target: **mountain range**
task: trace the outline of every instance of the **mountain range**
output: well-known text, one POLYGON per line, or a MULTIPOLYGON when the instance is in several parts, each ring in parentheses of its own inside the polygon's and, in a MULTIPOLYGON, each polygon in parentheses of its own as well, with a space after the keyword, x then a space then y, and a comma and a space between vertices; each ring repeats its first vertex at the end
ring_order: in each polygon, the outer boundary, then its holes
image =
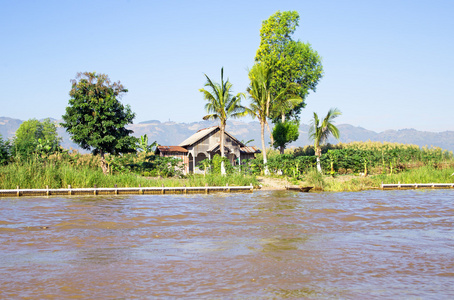
MULTIPOLYGON (((339 141, 345 143, 356 141, 365 141, 396 142, 406 144, 413 144, 421 147, 426 146, 430 147, 432 146, 439 147, 446 150, 454 151, 454 131, 434 132, 420 131, 413 129, 387 130, 379 133, 359 127, 346 124, 337 125, 340 132, 340 137, 339 141)), ((150 143, 156 141, 161 145, 177 145, 191 135, 201 129, 218 125, 217 121, 204 121, 188 123, 162 122, 156 120, 149 121, 128 125, 128 128, 134 131, 134 136, 138 137, 147 133, 150 143)), ((261 148, 260 122, 245 122, 233 120, 227 122, 226 131, 230 133, 239 140, 248 145, 254 145, 261 148)), ((4 117, 0 117, 0 135, 4 138, 12 138, 22 122, 22 120, 4 117)), ((63 128, 58 125, 61 120, 50 119, 57 124, 57 130, 62 139, 62 146, 67 149, 76 149, 80 150, 78 146, 72 142, 69 135, 63 128)), ((303 146, 312 144, 308 137, 309 124, 301 124, 299 129, 300 133, 300 137, 297 141, 290 144, 290 146, 303 146)), ((266 130, 266 144, 269 145, 269 134, 266 130)), ((330 138, 328 142, 335 144, 337 140, 330 138)))

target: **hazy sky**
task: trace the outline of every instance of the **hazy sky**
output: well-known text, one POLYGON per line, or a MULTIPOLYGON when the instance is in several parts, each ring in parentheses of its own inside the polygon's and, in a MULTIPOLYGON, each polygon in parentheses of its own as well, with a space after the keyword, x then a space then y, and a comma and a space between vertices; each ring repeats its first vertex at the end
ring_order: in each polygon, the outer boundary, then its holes
POLYGON ((252 67, 260 39, 261 22, 277 11, 296 10, 300 15, 300 23, 293 38, 310 44, 323 57, 324 75, 315 93, 311 93, 301 116, 302 123, 308 123, 314 111, 323 116, 332 107, 338 107, 344 114, 337 119, 337 124, 350 124, 377 131, 407 128, 430 131, 454 130, 454 0, 402 1, 397 0, 321 1, 264 1, 112 1, 24 1, 0 0, 0 115, 25 120, 32 118, 61 118, 69 101, 70 80, 79 72, 92 71, 108 74, 112 81, 120 80, 129 91, 122 99, 137 114, 134 123, 150 120, 185 122, 200 121, 205 112, 202 94, 198 91, 205 84, 204 72, 215 81, 219 81, 221 66, 232 83, 235 92, 245 92, 248 82, 247 70, 252 67))

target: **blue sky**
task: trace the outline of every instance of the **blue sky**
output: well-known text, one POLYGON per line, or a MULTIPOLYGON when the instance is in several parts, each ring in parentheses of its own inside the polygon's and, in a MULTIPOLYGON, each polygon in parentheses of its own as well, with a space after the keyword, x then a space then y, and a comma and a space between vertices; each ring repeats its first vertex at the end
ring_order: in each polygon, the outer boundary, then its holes
POLYGON ((260 39, 261 22, 277 11, 296 10, 300 15, 300 25, 292 38, 309 43, 323 57, 324 75, 315 93, 311 93, 301 116, 302 123, 309 123, 313 111, 323 116, 331 107, 338 107, 344 114, 337 119, 337 124, 349 124, 376 131, 409 128, 428 131, 454 130, 454 1, 400 1, 396 0, 338 1, 135 1, 24 1, 0 0, 0 88, 0 115, 25 120, 32 118, 61 118, 69 101, 70 80, 79 72, 92 71, 108 74, 112 81, 120 80, 129 91, 122 99, 137 114, 134 123, 150 120, 185 122, 200 121, 205 112, 202 94, 198 91, 205 83, 204 72, 213 80, 219 81, 221 66, 232 83, 235 92, 245 92, 248 82, 247 70, 252 67, 260 39))

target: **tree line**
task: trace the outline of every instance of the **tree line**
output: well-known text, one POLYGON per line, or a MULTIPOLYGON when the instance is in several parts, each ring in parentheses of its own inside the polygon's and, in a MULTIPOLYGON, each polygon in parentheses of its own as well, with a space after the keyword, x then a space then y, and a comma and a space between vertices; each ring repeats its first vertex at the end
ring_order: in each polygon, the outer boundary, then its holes
MULTIPOLYGON (((299 134, 298 130, 301 110, 306 106, 306 100, 310 92, 315 92, 318 83, 324 74, 320 56, 309 44, 293 39, 292 36, 299 24, 299 14, 295 11, 278 11, 262 23, 260 33, 261 41, 255 57, 255 63, 249 71, 250 84, 246 90, 250 103, 244 106, 240 101, 246 98, 246 93, 238 93, 234 95, 232 83, 224 77, 224 69, 221 68, 221 83, 214 82, 205 74, 206 84, 200 91, 207 102, 205 106, 207 113, 203 120, 219 120, 221 134, 220 145, 221 157, 224 157, 224 135, 227 119, 248 116, 259 119, 261 126, 261 139, 264 169, 264 173, 268 174, 265 138, 265 128, 270 136, 272 146, 279 149, 281 154, 290 142, 297 140, 299 134), (270 128, 270 122, 274 124, 272 132, 270 128)), ((61 125, 70 135, 72 140, 82 148, 100 157, 100 166, 104 173, 108 173, 109 167, 113 162, 113 157, 145 149, 150 150, 146 137, 137 138, 132 136, 132 131, 125 127, 135 119, 135 114, 129 105, 122 104, 120 100, 128 91, 120 82, 112 82, 107 75, 94 72, 78 73, 71 83, 70 98, 61 125)), ((22 123, 12 142, 0 140, 0 163, 6 164, 8 156, 18 158, 33 155, 41 156, 61 151, 60 142, 55 125, 49 120, 42 121, 30 120, 22 123)), ((339 138, 339 133, 332 120, 341 114, 338 109, 332 109, 321 123, 314 112, 311 134, 316 149, 317 166, 320 171, 320 147, 330 133, 339 138)), ((225 160, 221 159, 220 172, 226 174, 225 160)))

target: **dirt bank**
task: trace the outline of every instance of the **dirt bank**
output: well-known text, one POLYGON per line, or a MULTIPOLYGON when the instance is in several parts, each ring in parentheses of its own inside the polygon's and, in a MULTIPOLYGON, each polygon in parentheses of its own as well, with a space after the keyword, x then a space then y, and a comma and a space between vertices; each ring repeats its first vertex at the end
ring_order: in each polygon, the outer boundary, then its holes
POLYGON ((286 179, 278 178, 266 177, 258 176, 257 178, 260 183, 262 187, 260 188, 263 190, 285 190, 285 186, 290 185, 288 181, 286 179))

